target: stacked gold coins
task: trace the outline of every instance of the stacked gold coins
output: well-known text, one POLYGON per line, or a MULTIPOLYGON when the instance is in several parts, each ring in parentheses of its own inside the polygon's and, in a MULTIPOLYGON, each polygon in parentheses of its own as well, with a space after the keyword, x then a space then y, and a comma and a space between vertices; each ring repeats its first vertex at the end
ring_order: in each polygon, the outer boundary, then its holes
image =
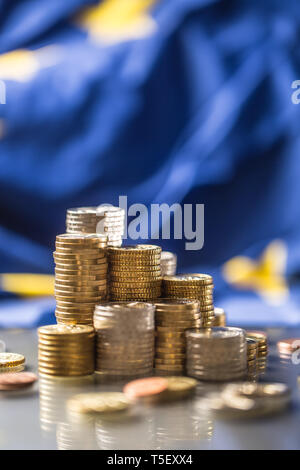
POLYGON ((161 247, 153 245, 140 244, 140 245, 129 246, 117 248, 113 247, 108 248, 109 258, 110 279, 109 286, 109 294, 111 300, 150 300, 161 296, 161 270, 160 265, 161 247))
POLYGON ((214 313, 215 317, 213 325, 215 327, 225 327, 226 325, 226 314, 223 308, 215 307, 214 309, 214 313))
POLYGON ((214 313, 213 294, 213 280, 211 276, 207 274, 180 274, 182 275, 170 276, 164 276, 162 285, 163 287, 163 293, 164 297, 173 298, 197 299, 200 303, 200 308, 202 327, 209 327, 213 326, 215 317, 214 313))
POLYGON ((185 341, 185 330, 189 328, 196 328, 200 326, 200 318, 199 303, 197 300, 163 299, 157 299, 154 303, 156 309, 155 314, 156 341, 155 358, 155 369, 160 373, 181 374, 185 369, 186 352, 185 341))
POLYGON ((258 358, 264 358, 267 356, 268 352, 267 336, 264 332, 256 331, 247 331, 247 337, 248 337, 256 341, 258 345, 258 358))
POLYGON ((256 377, 257 367, 258 346, 257 342, 254 340, 248 337, 246 337, 247 347, 247 359, 248 375, 251 377, 256 377))
POLYGON ((40 374, 56 376, 82 376, 92 374, 94 371, 94 332, 93 327, 85 325, 61 325, 51 325, 40 327, 38 330, 39 343, 38 347, 39 369, 40 374))
POLYGON ((107 246, 107 241, 106 236, 94 234, 65 234, 56 236, 56 250, 54 253, 54 259, 56 264, 55 271, 55 280, 56 318, 58 323, 73 324, 93 324, 93 313, 95 305, 99 301, 107 299, 108 275, 107 246))
POLYGON ((262 374, 265 372, 267 364, 268 347, 267 340, 267 334, 262 331, 247 331, 247 337, 248 337, 256 341, 257 343, 258 350, 257 351, 257 368, 259 373, 262 374))
POLYGON ((125 221, 125 212, 122 208, 106 205, 95 207, 86 207, 67 209, 66 228, 67 233, 97 233, 106 235, 108 239, 108 246, 122 246, 122 237, 124 233, 125 221))
POLYGON ((245 332, 241 328, 218 327, 210 329, 202 328, 198 330, 186 330, 186 337, 187 342, 186 349, 186 360, 187 375, 205 381, 217 381, 236 380, 244 377, 247 371, 247 350, 245 332))
POLYGON ((162 251, 161 254, 161 268, 162 276, 169 275, 174 275, 176 274, 177 264, 177 258, 176 254, 173 253, 168 251, 162 251))
POLYGON ((109 303, 98 304, 95 309, 94 320, 94 326, 96 333, 96 371, 105 375, 116 376, 133 376, 146 375, 152 372, 153 368, 154 350, 154 305, 141 302, 107 302, 109 303))

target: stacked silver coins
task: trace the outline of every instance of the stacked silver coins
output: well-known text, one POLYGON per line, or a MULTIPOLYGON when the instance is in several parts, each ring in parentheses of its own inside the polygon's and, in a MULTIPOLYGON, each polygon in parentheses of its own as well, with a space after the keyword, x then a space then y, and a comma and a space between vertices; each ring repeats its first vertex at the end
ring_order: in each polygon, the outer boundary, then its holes
POLYGON ((106 236, 94 234, 65 234, 56 236, 56 251, 54 252, 55 268, 55 280, 56 318, 58 323, 73 324, 93 324, 93 315, 95 304, 102 300, 107 300, 108 274, 107 247, 107 240, 106 236))
POLYGON ((70 377, 73 376, 84 376, 94 373, 94 339, 95 335, 92 327, 85 325, 55 325, 42 326, 38 330, 38 336, 39 340, 38 345, 39 373, 46 375, 70 377))
POLYGON ((225 327, 226 325, 226 314, 223 308, 215 307, 214 310, 215 317, 213 326, 216 327, 225 327))
POLYGON ((156 342, 155 359, 155 369, 161 374, 180 374, 185 370, 186 352, 185 329, 200 327, 201 322, 200 317, 199 303, 197 300, 171 299, 158 299, 153 302, 156 308, 155 313, 156 342))
POLYGON ((247 371, 247 349, 245 333, 241 328, 217 327, 210 329, 203 328, 196 330, 187 330, 186 333, 187 346, 186 353, 187 360, 186 364, 187 370, 187 375, 205 381, 223 381, 240 379, 244 377, 247 371))
POLYGON ((161 254, 161 268, 162 276, 169 275, 174 275, 176 274, 177 266, 177 255, 171 252, 167 251, 162 251, 161 254))
POLYGON ((119 301, 127 301, 131 300, 144 301, 149 301, 161 296, 161 272, 160 265, 161 247, 154 245, 140 244, 138 245, 126 246, 117 248, 113 247, 108 248, 110 277, 109 282, 109 294, 111 300, 119 301))
POLYGON ((146 375, 152 372, 153 368, 154 350, 154 313, 155 307, 151 304, 140 302, 110 302, 97 305, 95 309, 94 318, 94 326, 96 333, 96 371, 111 376, 137 376, 146 375))
POLYGON ((94 207, 85 207, 68 209, 66 219, 66 229, 67 233, 94 233, 107 235, 108 240, 108 246, 122 246, 122 236, 124 235, 125 219, 125 212, 122 208, 106 205, 102 206, 94 207))
POLYGON ((200 303, 200 308, 202 327, 209 327, 213 326, 215 317, 214 313, 213 294, 213 278, 207 274, 198 274, 181 274, 174 276, 164 276, 162 285, 163 289, 163 296, 169 298, 174 298, 197 299, 200 303))

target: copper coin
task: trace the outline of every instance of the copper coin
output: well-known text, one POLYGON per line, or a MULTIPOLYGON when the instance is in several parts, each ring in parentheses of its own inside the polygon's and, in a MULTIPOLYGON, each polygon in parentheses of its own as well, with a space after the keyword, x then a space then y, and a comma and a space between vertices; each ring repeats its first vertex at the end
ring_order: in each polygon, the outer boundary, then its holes
POLYGON ((280 341, 277 342, 277 346, 280 352, 289 352, 291 353, 300 349, 300 338, 287 338, 289 339, 284 339, 280 341))
POLYGON ((168 387, 168 383, 166 379, 158 377, 150 377, 142 379, 135 380, 130 382, 124 386, 123 391, 127 397, 134 399, 150 397, 156 396, 166 391, 168 387))
POLYGON ((18 372, 14 373, 4 373, 0 374, 0 390, 14 390, 23 388, 28 387, 34 383, 37 379, 37 377, 34 373, 28 372, 18 372))

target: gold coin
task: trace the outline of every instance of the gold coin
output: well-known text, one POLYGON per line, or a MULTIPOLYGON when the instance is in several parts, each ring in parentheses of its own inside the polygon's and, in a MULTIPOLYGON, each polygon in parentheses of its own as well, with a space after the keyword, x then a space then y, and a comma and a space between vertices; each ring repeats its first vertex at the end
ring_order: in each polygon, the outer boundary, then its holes
POLYGON ((12 367, 19 366, 25 363, 25 357, 22 355, 17 353, 1 352, 0 355, 0 369, 4 368, 8 368, 12 367))
POLYGON ((167 377, 166 379, 168 383, 168 391, 173 393, 182 392, 190 392, 194 390, 195 390, 196 386, 197 386, 198 382, 197 380, 189 377, 179 376, 170 376, 172 377, 167 377))
POLYGON ((130 405, 130 402, 123 393, 113 392, 104 392, 100 393, 88 393, 76 395, 67 401, 67 406, 70 411, 78 413, 111 413, 124 411, 128 409, 130 405))
POLYGON ((207 274, 194 273, 190 273, 188 274, 178 274, 174 276, 165 276, 163 280, 167 283, 178 284, 189 282, 187 283, 192 283, 204 285, 209 285, 213 283, 213 277, 207 274))
POLYGON ((137 244, 139 245, 122 246, 124 247, 116 248, 109 248, 109 253, 113 255, 122 254, 131 255, 135 256, 137 254, 159 253, 160 254, 162 250, 160 246, 147 244, 137 244))

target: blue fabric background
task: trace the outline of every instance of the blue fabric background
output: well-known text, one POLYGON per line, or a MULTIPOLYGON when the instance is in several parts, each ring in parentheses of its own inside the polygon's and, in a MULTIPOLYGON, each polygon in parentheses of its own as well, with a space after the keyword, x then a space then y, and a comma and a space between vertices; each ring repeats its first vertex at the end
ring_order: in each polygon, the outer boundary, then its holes
MULTIPOLYGON (((29 82, 7 81, 7 104, 0 107, 0 117, 5 121, 5 134, 0 143, 0 272, 53 272, 52 253, 56 234, 65 232, 65 208, 106 202, 117 204, 119 195, 128 195, 128 203, 205 203, 205 246, 200 252, 184 251, 184 240, 161 241, 162 247, 178 253, 180 271, 207 271, 215 274, 217 303, 239 302, 231 319, 244 323, 300 324, 300 313, 287 307, 278 315, 264 305, 260 310, 249 302, 249 296, 259 302, 255 294, 236 294, 225 282, 219 270, 225 261, 236 255, 259 256, 271 239, 280 238, 286 243, 288 250, 287 276, 297 277, 300 265, 300 107, 291 103, 291 83, 300 77, 300 1, 263 0, 160 0, 150 10, 158 29, 151 36, 110 45, 92 43, 85 32, 70 19, 78 9, 97 2, 80 0, 46 0, 0 1, 0 54, 19 48, 34 50, 49 45, 59 46, 62 56, 57 64, 40 70, 29 82)), ((0 324, 9 324, 7 310, 0 317, 0 324)), ((19 324, 28 324, 25 313, 19 315, 19 324)), ((31 317, 30 325, 40 321, 40 315, 31 317)))

